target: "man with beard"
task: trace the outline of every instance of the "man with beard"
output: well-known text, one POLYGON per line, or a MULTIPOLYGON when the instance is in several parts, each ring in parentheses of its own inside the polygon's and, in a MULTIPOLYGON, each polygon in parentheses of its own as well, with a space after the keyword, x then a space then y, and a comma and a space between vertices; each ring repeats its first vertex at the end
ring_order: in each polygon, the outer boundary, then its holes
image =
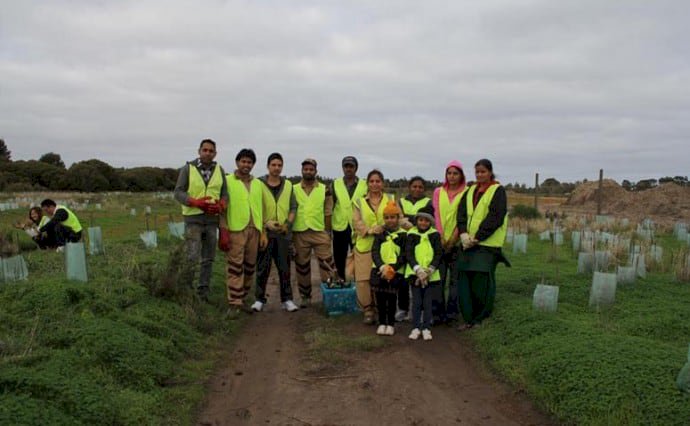
POLYGON ((219 243, 220 249, 226 252, 227 264, 227 299, 230 306, 228 313, 231 317, 237 316, 240 312, 252 313, 251 309, 245 305, 245 299, 250 289, 254 278, 258 247, 263 249, 267 244, 266 236, 263 232, 263 184, 250 174, 256 160, 256 156, 253 150, 244 148, 236 155, 236 169, 233 174, 229 174, 226 178, 229 197, 227 215, 221 219, 220 239, 219 243))
POLYGON ((331 251, 331 239, 329 235, 331 228, 331 218, 333 206, 332 196, 328 187, 316 179, 317 171, 317 161, 309 158, 302 162, 302 179, 299 184, 293 186, 293 193, 289 218, 290 227, 293 233, 293 240, 295 251, 295 266, 302 307, 308 307, 311 302, 311 255, 312 249, 317 258, 322 282, 335 277, 335 267, 331 251))

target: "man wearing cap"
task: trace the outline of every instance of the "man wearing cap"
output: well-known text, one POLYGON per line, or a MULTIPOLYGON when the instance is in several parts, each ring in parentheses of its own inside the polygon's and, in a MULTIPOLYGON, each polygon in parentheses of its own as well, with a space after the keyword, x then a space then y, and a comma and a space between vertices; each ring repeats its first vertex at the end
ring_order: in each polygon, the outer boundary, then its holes
POLYGON ((357 177, 356 173, 358 169, 358 160, 353 156, 346 156, 342 160, 343 177, 337 179, 333 181, 331 192, 334 202, 332 222, 333 246, 333 255, 338 274, 341 279, 345 279, 345 272, 346 260, 349 250, 353 249, 352 234, 352 201, 365 195, 367 191, 367 187, 365 181, 357 177))
POLYGON ((317 171, 317 161, 308 157, 302 163, 302 179, 299 184, 294 185, 288 222, 293 234, 293 242, 295 250, 295 266, 302 307, 308 307, 311 302, 311 255, 312 249, 317 257, 322 282, 333 277, 336 272, 331 251, 331 240, 329 235, 333 205, 332 197, 328 187, 316 179, 317 171))
POLYGON ((219 225, 219 215, 223 213, 228 200, 227 186, 225 181, 223 168, 214 161, 216 154, 216 143, 210 139, 203 139, 200 144, 198 151, 198 158, 187 163, 180 169, 174 192, 175 199, 181 204, 185 227, 185 247, 188 265, 185 269, 184 281, 191 286, 199 260, 201 265, 197 290, 198 296, 203 300, 207 300, 209 296, 212 267, 215 256, 216 244, 216 235, 219 225))

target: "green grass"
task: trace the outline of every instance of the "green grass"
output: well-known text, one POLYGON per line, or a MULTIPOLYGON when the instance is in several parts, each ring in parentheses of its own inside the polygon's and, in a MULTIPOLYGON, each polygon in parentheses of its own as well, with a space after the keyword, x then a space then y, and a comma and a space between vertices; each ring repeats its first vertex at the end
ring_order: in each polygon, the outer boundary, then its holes
MULTIPOLYGON (((569 248, 560 247, 558 256, 554 260, 550 244, 536 241, 536 236, 530 236, 528 255, 508 254, 514 266, 510 270, 499 266, 496 310, 485 326, 471 333, 478 349, 494 368, 510 382, 526 391, 540 404, 565 424, 688 424, 690 420, 690 395, 680 393, 675 386, 676 376, 686 360, 690 333, 690 283, 678 283, 671 273, 649 273, 646 280, 637 279, 636 284, 618 288, 614 305, 608 309, 596 310, 588 307, 589 289, 592 277, 578 276, 575 256, 569 248), (535 285, 543 279, 548 283, 560 285, 558 313, 543 313, 532 310, 531 301, 535 285)), ((666 236, 662 242, 668 258, 672 249, 679 246, 666 236)))
MULTIPOLYGON (((87 256, 89 283, 70 282, 65 279, 63 254, 37 250, 23 253, 30 271, 28 282, 0 283, 0 424, 192 424, 205 391, 204 381, 212 372, 238 323, 224 319, 225 292, 222 257, 218 256, 214 270, 211 304, 197 302, 190 290, 184 289, 167 298, 152 296, 160 276, 167 273, 168 257, 182 243, 167 236, 168 214, 181 221, 177 205, 171 200, 157 201, 149 194, 131 196, 121 195, 103 205, 104 210, 93 212, 93 223, 103 228, 106 255, 87 256), (145 205, 151 205, 158 217, 159 248, 147 251, 137 235, 146 229, 143 212, 145 205), (129 207, 137 207, 138 217, 129 216, 129 207)), ((6 234, 14 220, 25 217, 23 211, 3 212, 0 230, 6 234)), ((90 221, 90 212, 78 212, 86 229, 90 221)), ((24 243, 30 243, 22 234, 18 234, 24 243)))

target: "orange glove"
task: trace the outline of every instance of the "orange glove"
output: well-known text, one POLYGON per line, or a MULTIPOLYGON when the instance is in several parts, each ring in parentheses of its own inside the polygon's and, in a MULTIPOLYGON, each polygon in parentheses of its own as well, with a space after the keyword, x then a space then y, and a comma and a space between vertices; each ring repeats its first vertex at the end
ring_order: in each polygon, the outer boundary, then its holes
POLYGON ((219 233, 218 248, 222 251, 226 252, 230 250, 230 233, 228 229, 226 228, 220 228, 219 233))
POLYGON ((395 277, 396 272, 391 265, 385 265, 384 271, 383 272, 382 277, 387 280, 390 281, 395 277))

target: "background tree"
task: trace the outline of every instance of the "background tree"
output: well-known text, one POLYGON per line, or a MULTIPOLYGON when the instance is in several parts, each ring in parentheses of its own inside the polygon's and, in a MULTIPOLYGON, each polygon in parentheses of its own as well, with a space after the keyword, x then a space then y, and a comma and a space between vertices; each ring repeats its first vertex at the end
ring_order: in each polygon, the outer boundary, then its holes
POLYGON ((50 152, 43 155, 39 158, 39 161, 42 162, 53 165, 60 168, 65 169, 65 165, 61 158, 59 154, 51 152, 50 152))
POLYGON ((11 160, 11 152, 8 148, 4 140, 5 139, 0 139, 0 162, 10 162, 11 160))

